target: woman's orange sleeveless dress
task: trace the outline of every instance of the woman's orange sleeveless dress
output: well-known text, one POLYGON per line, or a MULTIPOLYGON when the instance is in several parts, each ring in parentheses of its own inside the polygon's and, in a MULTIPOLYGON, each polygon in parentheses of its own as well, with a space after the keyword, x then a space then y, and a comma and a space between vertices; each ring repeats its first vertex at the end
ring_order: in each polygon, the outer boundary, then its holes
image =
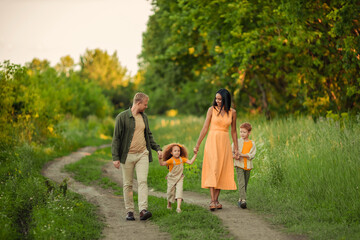
POLYGON ((228 114, 225 113, 223 117, 213 106, 210 128, 205 145, 204 154, 203 164, 202 169, 202 176, 201 187, 204 188, 214 187, 215 189, 232 190, 236 190, 236 184, 234 180, 234 170, 231 145, 228 129, 232 122, 232 111, 230 110, 228 114))

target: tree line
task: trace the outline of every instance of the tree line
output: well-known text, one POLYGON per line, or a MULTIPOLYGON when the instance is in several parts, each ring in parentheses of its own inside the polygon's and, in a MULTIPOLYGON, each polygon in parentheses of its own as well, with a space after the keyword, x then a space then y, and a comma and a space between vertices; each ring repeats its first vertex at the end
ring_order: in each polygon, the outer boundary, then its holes
POLYGON ((152 0, 154 14, 149 18, 147 29, 143 36, 143 47, 141 55, 141 67, 144 72, 144 81, 142 87, 150 96, 152 102, 156 107, 151 110, 155 113, 162 113, 172 107, 184 113, 198 114, 208 107, 216 90, 225 87, 230 91, 233 97, 233 104, 239 111, 265 114, 268 119, 275 115, 308 114, 317 117, 325 114, 329 111, 340 113, 344 112, 357 113, 360 109, 360 21, 360 2, 351 0, 311 1, 300 1, 284 0, 280 1, 258 0, 191 0, 152 0))
POLYGON ((240 112, 263 114, 269 119, 276 115, 311 115, 316 117, 332 113, 358 113, 360 109, 360 24, 359 20, 360 6, 359 1, 336 0, 332 1, 296 1, 284 0, 280 1, 212 0, 171 0, 153 0, 153 14, 149 19, 146 31, 143 35, 143 45, 140 57, 140 69, 135 76, 130 76, 126 68, 119 61, 116 53, 110 54, 100 49, 86 50, 77 64, 69 55, 64 57, 52 68, 47 60, 34 59, 24 66, 15 65, 7 61, 0 64, 0 114, 1 142, 11 141, 14 136, 30 140, 34 138, 45 139, 60 120, 69 115, 82 118, 94 115, 100 118, 118 113, 131 105, 131 99, 135 91, 144 91, 149 95, 151 100, 148 112, 152 114, 162 114, 173 108, 182 114, 204 114, 218 88, 227 88, 233 96, 233 105, 240 112))
POLYGON ((57 134, 57 124, 67 117, 72 117, 83 119, 93 116, 101 119, 108 116, 114 116, 123 108, 129 107, 131 103, 131 98, 136 88, 138 76, 130 76, 126 68, 121 65, 115 52, 111 54, 99 49, 85 51, 77 64, 70 56, 64 56, 53 68, 48 60, 42 60, 35 58, 24 66, 17 65, 6 61, 0 64, 0 81, 1 85, 0 94, 0 144, 2 149, 19 141, 35 142, 45 142, 49 137, 57 134))

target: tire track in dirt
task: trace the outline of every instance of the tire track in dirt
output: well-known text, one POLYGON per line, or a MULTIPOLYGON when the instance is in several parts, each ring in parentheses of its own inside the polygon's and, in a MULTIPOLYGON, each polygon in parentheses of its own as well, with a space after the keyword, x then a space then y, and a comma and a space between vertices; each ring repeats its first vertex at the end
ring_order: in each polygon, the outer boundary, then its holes
POLYGON ((64 166, 77 161, 86 156, 90 155, 98 149, 110 146, 108 145, 104 145, 100 147, 85 147, 64 157, 58 158, 44 165, 42 171, 42 175, 60 184, 65 178, 68 178, 68 188, 71 190, 84 196, 86 200, 98 206, 98 214, 102 220, 106 225, 102 233, 105 239, 113 240, 114 239, 129 239, 127 240, 143 239, 145 235, 148 240, 156 240, 171 239, 170 235, 164 232, 160 232, 158 227, 150 222, 146 221, 140 221, 138 214, 135 214, 136 221, 125 221, 126 212, 123 198, 119 196, 115 196, 113 190, 105 190, 97 186, 87 186, 79 182, 75 181, 69 173, 63 171, 64 166))
MULTIPOLYGON (((308 239, 304 236, 300 235, 289 234, 282 232, 279 226, 272 225, 265 220, 260 216, 247 209, 241 209, 236 206, 235 205, 225 201, 220 201, 223 206, 223 209, 212 212, 221 219, 224 225, 235 239, 244 240, 296 240, 303 240, 308 239)), ((184 200, 187 203, 198 205, 208 209, 210 196, 208 195, 193 192, 185 191, 183 193, 184 200)), ((121 171, 115 168, 111 162, 104 166, 103 170, 103 174, 122 186, 122 180, 121 171)), ((153 191, 149 190, 149 195, 166 198, 166 193, 153 191)), ((137 181, 134 179, 134 190, 137 191, 137 181)))

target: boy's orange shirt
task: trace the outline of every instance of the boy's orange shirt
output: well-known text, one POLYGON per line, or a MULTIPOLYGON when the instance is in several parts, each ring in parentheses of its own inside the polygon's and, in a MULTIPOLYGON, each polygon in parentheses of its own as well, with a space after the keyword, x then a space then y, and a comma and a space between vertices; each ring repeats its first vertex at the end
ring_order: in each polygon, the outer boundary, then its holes
MULTIPOLYGON (((247 141, 249 142, 244 142, 243 149, 242 147, 242 152, 240 153, 245 154, 249 153, 252 147, 253 146, 252 141, 247 141)), ((248 159, 244 157, 243 160, 244 158, 244 170, 250 170, 247 167, 247 161, 248 159)))
MULTIPOLYGON (((180 165, 181 163, 181 162, 180 158, 171 157, 173 158, 170 158, 170 159, 166 161, 166 165, 169 166, 169 172, 171 172, 171 171, 174 166, 174 161, 172 160, 175 160, 175 165, 180 165)), ((187 158, 183 157, 181 157, 181 158, 183 161, 183 163, 185 163, 189 160, 187 158)))

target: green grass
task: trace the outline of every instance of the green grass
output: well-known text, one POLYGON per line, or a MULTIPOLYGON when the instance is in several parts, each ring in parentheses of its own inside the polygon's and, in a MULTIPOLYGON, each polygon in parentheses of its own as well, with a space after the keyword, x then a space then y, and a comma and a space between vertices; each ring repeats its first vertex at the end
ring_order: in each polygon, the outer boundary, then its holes
POLYGON ((43 205, 35 206, 32 212, 32 217, 31 230, 29 233, 29 238, 38 239, 99 239, 101 236, 101 232, 104 226, 104 224, 100 222, 96 214, 96 207, 86 202, 82 196, 74 193, 68 192, 65 198, 62 194, 50 199, 43 205))
MULTIPOLYGON (((159 226, 161 231, 169 232, 172 239, 230 239, 228 236, 228 231, 224 229, 221 222, 217 217, 213 215, 207 210, 201 207, 184 203, 182 205, 182 213, 180 214, 176 213, 176 211, 170 211, 166 208, 167 204, 167 200, 164 198, 160 198, 149 196, 149 208, 153 214, 153 216, 150 220, 159 226)), ((76 162, 65 166, 65 169, 75 174, 74 178, 77 180, 89 185, 98 184, 103 187, 109 187, 117 191, 117 195, 122 192, 121 188, 107 178, 102 176, 102 172, 101 170, 104 164, 111 160, 111 153, 110 148, 106 148, 98 150, 90 156, 87 156, 76 162), (107 184, 104 186, 104 180, 107 184)), ((135 205, 137 205, 137 195, 135 192, 134 197, 135 205)), ((150 163, 150 169, 158 163, 150 163)))
MULTIPOLYGON (((303 117, 298 118, 278 119, 267 121, 261 118, 249 119, 239 119, 237 126, 243 121, 250 121, 254 127, 250 138, 256 142, 257 152, 248 188, 248 208, 270 215, 269 221, 286 226, 288 231, 307 235, 313 239, 360 239, 360 160, 360 123, 358 115, 357 119, 343 119, 336 121, 332 119, 320 119, 316 124, 311 118, 303 117)), ((187 146, 191 155, 205 118, 185 117, 174 118, 166 117, 150 118, 150 126, 157 142, 163 146, 172 142, 179 142, 187 146)), ((199 192, 209 192, 201 188, 201 170, 203 155, 203 149, 206 139, 203 140, 195 165, 187 166, 185 170, 184 189, 199 192)), ((149 185, 159 191, 166 192, 166 179, 167 169, 156 163, 154 167, 150 168, 149 179, 149 185)), ((222 191, 220 198, 224 198, 236 204, 238 197, 238 191, 222 191)))
MULTIPOLYGON (((321 119, 315 123, 312 119, 305 117, 266 121, 260 118, 249 119, 239 119, 239 123, 246 120, 253 124, 253 131, 251 137, 257 143, 257 153, 248 188, 248 208, 272 217, 269 221, 286 226, 289 232, 302 233, 313 239, 360 239, 360 160, 360 122, 358 114, 357 119, 342 119, 335 121, 331 119, 321 119)), ((111 131, 110 120, 105 126, 97 124, 97 120, 89 118, 86 122, 71 118, 55 127, 56 135, 42 143, 20 143, 14 146, 0 144, 0 226, 0 239, 50 239, 53 235, 57 239, 78 239, 80 235, 88 239, 99 239, 102 226, 95 215, 93 206, 86 203, 78 194, 68 193, 65 197, 58 186, 54 185, 52 191, 45 185, 45 178, 39 174, 43 164, 57 157, 65 155, 85 145, 99 145, 110 141, 98 138, 100 133, 108 135, 111 131), (58 202, 64 209, 56 208, 58 202), (73 222, 81 222, 83 227, 79 226, 73 222), (85 234, 84 229, 92 229, 85 234), (64 232, 55 229, 61 227, 64 232)), ((187 227, 182 227, 182 232, 175 232, 165 225, 171 221, 188 224, 182 216, 166 210, 166 200, 149 197, 149 205, 153 210, 154 216, 152 220, 173 234, 173 238, 183 238, 183 236, 201 236, 205 239, 217 239, 226 234, 224 229, 216 227, 218 221, 208 211, 183 203, 184 217, 189 214, 195 219, 190 221, 194 232, 188 232, 187 227), (200 235, 201 228, 210 235, 200 235), (193 227, 200 226, 198 230, 193 227)), ((205 118, 187 117, 150 117, 150 126, 156 141, 162 146, 172 142, 179 142, 187 146, 191 157, 193 149, 205 118)), ((74 169, 79 177, 84 175, 89 177, 80 181, 97 181, 101 185, 115 189, 117 195, 122 193, 121 189, 107 178, 101 177, 101 167, 111 156, 108 150, 99 150, 97 159, 93 160, 86 159, 90 162, 74 169)), ((194 165, 186 165, 185 171, 184 190, 210 193, 200 187, 204 140, 194 165)), ((159 166, 155 153, 154 163, 150 163, 148 185, 159 191, 166 192, 166 180, 167 168, 159 166)), ((229 200, 235 204, 238 197, 237 191, 222 191, 220 198, 229 200)))
POLYGON ((295 119, 279 120, 258 126, 259 132, 256 136, 259 147, 256 170, 253 174, 252 181, 249 191, 250 207, 273 214, 273 221, 283 224, 291 231, 309 234, 313 239, 360 239, 360 194, 359 190, 360 176, 360 141, 358 137, 360 133, 359 122, 353 122, 345 120, 336 123, 330 119, 314 123, 310 118, 295 119))
POLYGON ((89 118, 87 121, 75 119, 69 119, 57 125, 54 136, 44 142, 35 142, 27 143, 19 142, 14 145, 7 145, 0 141, 0 226, 0 239, 100 239, 103 225, 96 215, 94 206, 87 203, 83 197, 77 194, 63 191, 58 185, 46 180, 40 173, 43 165, 47 162, 76 150, 81 147, 89 145, 99 145, 110 141, 99 138, 103 125, 99 120, 89 118))

